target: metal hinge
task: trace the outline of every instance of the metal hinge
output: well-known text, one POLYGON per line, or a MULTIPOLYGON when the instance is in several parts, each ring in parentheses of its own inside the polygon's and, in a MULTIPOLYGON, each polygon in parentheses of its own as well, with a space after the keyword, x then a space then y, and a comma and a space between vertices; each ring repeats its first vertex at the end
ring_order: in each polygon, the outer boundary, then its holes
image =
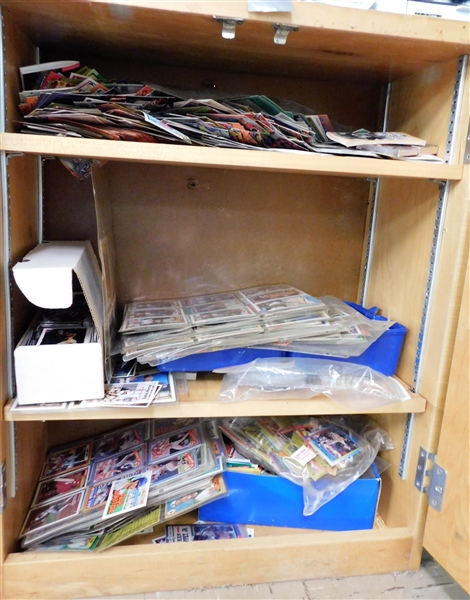
POLYGON ((6 464, 7 463, 3 462, 0 469, 0 514, 3 513, 6 503, 7 499, 6 484, 6 464))
POLYGON ((442 509, 443 500, 447 476, 447 472, 435 462, 436 454, 427 452, 421 447, 420 449, 416 474, 415 481, 415 486, 420 492, 428 494, 428 504, 433 507, 439 513, 442 509), (432 461, 432 467, 426 470, 426 465, 428 460, 432 461), (430 483, 426 487, 424 480, 426 477, 430 477, 430 483))

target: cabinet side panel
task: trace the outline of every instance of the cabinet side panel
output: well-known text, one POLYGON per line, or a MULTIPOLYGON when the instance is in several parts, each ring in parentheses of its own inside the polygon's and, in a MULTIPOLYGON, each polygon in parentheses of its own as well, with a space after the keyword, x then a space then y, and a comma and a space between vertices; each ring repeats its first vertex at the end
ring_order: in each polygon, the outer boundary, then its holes
POLYGON ((457 61, 451 61, 443 64, 438 64, 414 75, 403 78, 393 84, 390 108, 388 129, 392 131, 402 131, 423 138, 430 144, 437 144, 439 148, 438 154, 441 158, 445 158, 447 136, 449 127, 452 101, 452 93, 454 88, 457 65, 457 61))
POLYGON ((7 90, 6 97, 6 130, 10 132, 17 131, 13 122, 19 118, 18 102, 19 104, 19 94, 21 87, 19 68, 21 66, 35 63, 35 48, 27 38, 23 32, 18 28, 8 10, 3 9, 4 29, 5 82, 7 90))
MULTIPOLYGON (((469 251, 469 176, 468 167, 465 167, 462 180, 457 182, 451 182, 448 187, 442 234, 438 252, 438 261, 435 273, 434 293, 431 300, 429 324, 419 392, 430 401, 442 406, 445 398, 456 331, 469 251)), ((462 155, 467 136, 470 117, 470 72, 467 68, 467 77, 459 121, 455 123, 457 155, 462 155)))
MULTIPOLYGON (((0 271, 0 311, 1 316, 0 323, 0 388, 1 400, 0 427, 0 465, 7 458, 8 454, 7 424, 4 420, 3 415, 3 407, 8 399, 8 391, 7 387, 8 377, 7 371, 8 367, 7 354, 10 350, 7 346, 7 340, 5 310, 5 286, 10 284, 5 279, 4 271, 3 267, 5 259, 4 255, 4 243, 3 212, 0 212, 0 249, 2 269, 0 271)), ((7 554, 6 547, 9 542, 4 533, 3 529, 4 517, 0 517, 0 565, 2 565, 7 554)), ((0 569, 0 594, 3 590, 2 584, 3 582, 1 566, 0 569)), ((4 202, 2 185, 0 187, 0 199, 4 202)), ((0 168, 0 174, 4 175, 0 168)))
POLYGON ((323 177, 292 176, 183 167, 179 168, 109 163, 104 168, 110 184, 101 188, 95 183, 96 195, 109 194, 107 201, 112 203, 115 240, 118 296, 121 303, 136 299, 186 296, 284 281, 315 295, 331 294, 345 299, 354 298, 358 284, 368 189, 367 181, 344 178, 336 181, 323 177))
POLYGON ((35 488, 44 459, 46 451, 46 428, 44 423, 32 422, 23 422, 15 423, 14 456, 8 456, 8 466, 14 463, 16 482, 14 488, 10 469, 7 478, 8 496, 6 510, 3 515, 4 539, 5 556, 15 551, 19 534, 32 499, 35 488))
POLYGON ((405 182, 401 181, 383 180, 381 184, 381 188, 372 256, 370 281, 367 296, 367 304, 381 307, 383 315, 404 325, 408 330, 397 373, 406 383, 411 384, 428 270, 439 189, 436 183, 414 180, 405 182))
POLYGON ((419 392, 430 402, 442 407, 445 401, 451 361, 457 326, 462 291, 465 275, 465 266, 468 260, 469 242, 468 222, 469 216, 469 184, 467 168, 463 179, 459 182, 452 183, 449 188, 443 232, 439 249, 438 263, 435 273, 434 292, 430 307, 429 323, 426 342, 422 360, 423 362, 419 388, 419 392))

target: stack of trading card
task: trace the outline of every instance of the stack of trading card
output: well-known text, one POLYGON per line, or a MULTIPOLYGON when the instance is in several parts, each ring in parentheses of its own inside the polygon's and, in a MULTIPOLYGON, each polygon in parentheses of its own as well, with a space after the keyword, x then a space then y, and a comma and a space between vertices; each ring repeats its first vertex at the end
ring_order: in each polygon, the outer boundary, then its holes
POLYGON ((126 306, 120 331, 122 335, 122 354, 124 362, 136 359, 139 363, 157 366, 169 361, 197 353, 244 347, 268 348, 313 354, 326 354, 334 356, 345 356, 358 355, 393 323, 385 321, 371 321, 348 305, 333 297, 316 298, 286 284, 275 284, 241 290, 174 300, 161 300, 131 303, 126 306), (168 314, 170 303, 172 313, 168 314), (175 318, 180 322, 176 327, 175 318))
POLYGON ((95 538, 94 549, 111 530, 114 539, 122 535, 121 526, 126 525, 126 533, 133 530, 136 521, 149 513, 163 522, 193 505, 196 497, 199 504, 212 498, 209 490, 204 496, 203 491, 210 488, 217 497, 226 490, 224 482, 218 479, 217 489, 210 483, 224 471, 224 448, 215 423, 209 420, 187 419, 143 421, 109 432, 99 437, 52 449, 47 454, 30 508, 20 534, 23 548, 40 547, 45 544, 48 549, 55 544, 51 540, 60 537, 62 545, 68 545, 63 541, 72 534, 88 544, 92 533, 95 538))
POLYGON ((82 293, 74 293, 71 307, 64 309, 41 309, 37 314, 20 343, 29 346, 36 345, 69 344, 77 344, 90 343, 98 341, 98 337, 88 305, 82 293))
POLYGON ((144 313, 141 307, 143 303, 131 303, 126 305, 121 328, 123 358, 126 362, 135 358, 142 364, 156 365, 194 353, 231 348, 264 344, 297 337, 314 336, 339 331, 340 324, 324 320, 328 317, 325 304, 320 300, 290 286, 281 284, 263 286, 238 291, 192 297, 179 300, 146 302, 144 313), (178 305, 178 318, 186 320, 178 330, 173 323, 174 315, 164 315, 168 301, 178 305), (169 320, 168 327, 164 328, 164 318, 169 320), (272 329, 278 322, 279 328, 272 329), (165 308, 160 308, 163 301, 165 308))

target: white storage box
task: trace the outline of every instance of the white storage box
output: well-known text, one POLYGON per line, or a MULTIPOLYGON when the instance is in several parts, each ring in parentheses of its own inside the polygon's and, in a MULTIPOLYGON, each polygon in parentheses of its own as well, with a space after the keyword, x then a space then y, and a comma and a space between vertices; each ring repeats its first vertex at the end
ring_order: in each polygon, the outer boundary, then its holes
POLYGON ((41 244, 25 256, 24 260, 13 267, 14 278, 19 287, 31 303, 39 307, 49 309, 62 309, 70 307, 73 301, 73 274, 77 276, 88 305, 98 336, 98 342, 67 344, 24 345, 25 337, 20 341, 14 352, 18 404, 23 405, 103 398, 104 392, 103 304, 102 278, 96 257, 89 242, 50 242, 41 244))

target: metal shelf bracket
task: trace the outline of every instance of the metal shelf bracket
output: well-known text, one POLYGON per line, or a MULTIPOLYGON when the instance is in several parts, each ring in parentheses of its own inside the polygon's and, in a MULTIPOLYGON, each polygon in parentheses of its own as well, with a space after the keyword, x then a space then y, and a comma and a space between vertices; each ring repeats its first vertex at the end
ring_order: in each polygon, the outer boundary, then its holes
POLYGON ((288 34, 292 31, 299 31, 299 26, 287 24, 276 23, 272 26, 275 30, 274 43, 284 45, 286 44, 288 34))
POLYGON ((234 39, 236 32, 236 25, 243 25, 243 18, 234 18, 214 16, 213 18, 222 25, 222 37, 225 39, 234 39))

